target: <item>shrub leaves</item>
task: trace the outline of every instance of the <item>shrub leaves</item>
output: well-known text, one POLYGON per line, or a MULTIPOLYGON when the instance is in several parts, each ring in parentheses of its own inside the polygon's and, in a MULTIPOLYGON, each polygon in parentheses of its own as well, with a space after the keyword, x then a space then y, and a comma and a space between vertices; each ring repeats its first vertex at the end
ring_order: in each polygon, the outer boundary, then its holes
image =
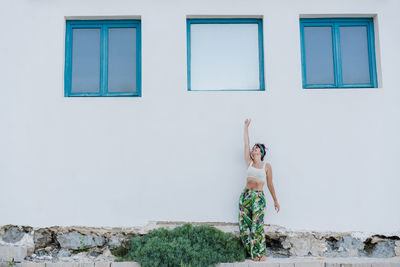
POLYGON ((170 230, 165 228, 154 229, 141 237, 136 236, 130 239, 129 244, 129 250, 126 255, 117 259, 117 261, 135 261, 140 263, 142 267, 165 266, 165 267, 182 266, 190 265, 191 266, 214 266, 219 263, 224 262, 229 262, 244 261, 246 256, 246 250, 238 238, 230 233, 226 233, 212 226, 206 225, 194 226, 188 222, 183 225, 170 230))

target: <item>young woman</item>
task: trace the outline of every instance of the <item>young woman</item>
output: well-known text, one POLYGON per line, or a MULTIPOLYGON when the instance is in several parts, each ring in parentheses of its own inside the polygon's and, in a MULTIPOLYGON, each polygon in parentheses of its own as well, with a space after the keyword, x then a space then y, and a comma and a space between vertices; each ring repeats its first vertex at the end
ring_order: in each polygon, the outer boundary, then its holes
POLYGON ((239 223, 240 237, 253 261, 266 261, 266 249, 264 229, 264 210, 266 206, 266 201, 263 189, 263 185, 266 183, 274 201, 275 210, 279 213, 280 207, 276 197, 272 180, 272 172, 271 165, 263 161, 265 154, 265 145, 258 143, 254 145, 251 151, 250 150, 248 132, 248 127, 252 119, 245 119, 244 136, 244 151, 247 170, 247 177, 246 186, 240 195, 239 204, 239 223))

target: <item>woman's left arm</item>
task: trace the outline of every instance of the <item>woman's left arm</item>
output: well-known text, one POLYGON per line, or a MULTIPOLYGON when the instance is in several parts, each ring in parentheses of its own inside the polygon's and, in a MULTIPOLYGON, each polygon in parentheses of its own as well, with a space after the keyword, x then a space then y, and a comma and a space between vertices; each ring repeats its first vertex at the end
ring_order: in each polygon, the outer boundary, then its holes
POLYGON ((274 205, 277 212, 279 212, 280 208, 278 201, 276 197, 276 196, 274 188, 272 181, 272 168, 269 162, 268 164, 267 162, 266 166, 267 184, 267 186, 269 190, 274 201, 274 205))

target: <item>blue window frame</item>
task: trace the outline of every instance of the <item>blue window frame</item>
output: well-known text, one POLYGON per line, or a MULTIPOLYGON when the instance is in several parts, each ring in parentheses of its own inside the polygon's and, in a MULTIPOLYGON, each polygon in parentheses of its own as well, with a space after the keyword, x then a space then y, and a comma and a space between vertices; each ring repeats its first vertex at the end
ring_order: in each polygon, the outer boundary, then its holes
POLYGON ((73 96, 126 96, 141 97, 141 24, 140 20, 66 20, 65 58, 64 96, 68 97, 73 96))
POLYGON ((188 91, 265 91, 264 78, 263 34, 262 19, 250 18, 214 18, 210 19, 206 18, 193 18, 187 20, 187 81, 188 91))
POLYGON ((300 18, 300 24, 302 75, 303 88, 377 88, 377 82, 373 18, 300 18))

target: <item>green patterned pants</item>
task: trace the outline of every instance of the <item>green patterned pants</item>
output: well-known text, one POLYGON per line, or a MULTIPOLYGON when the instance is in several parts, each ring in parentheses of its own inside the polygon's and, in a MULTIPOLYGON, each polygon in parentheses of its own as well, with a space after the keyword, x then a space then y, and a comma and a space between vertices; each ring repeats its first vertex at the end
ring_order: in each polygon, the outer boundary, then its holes
POLYGON ((240 195, 239 204, 239 222, 240 238, 242 242, 245 246, 249 255, 250 255, 252 259, 256 257, 260 257, 266 254, 266 249, 264 229, 264 210, 266 206, 266 202, 265 197, 263 190, 251 190, 246 187, 240 195))

